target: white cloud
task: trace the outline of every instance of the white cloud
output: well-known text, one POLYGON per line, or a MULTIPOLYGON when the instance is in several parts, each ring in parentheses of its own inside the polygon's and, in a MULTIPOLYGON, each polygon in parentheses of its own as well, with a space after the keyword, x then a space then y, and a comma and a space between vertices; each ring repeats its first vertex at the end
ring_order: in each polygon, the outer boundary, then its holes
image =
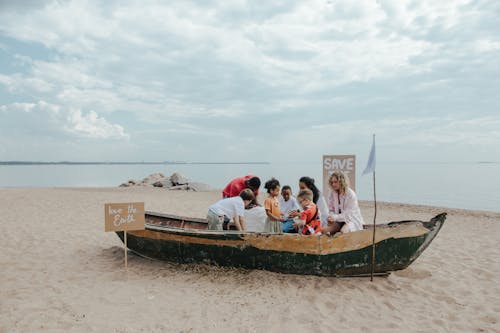
POLYGON ((39 101, 35 103, 15 103, 4 105, 0 105, 0 112, 4 113, 2 116, 13 121, 6 124, 1 124, 8 127, 3 128, 14 132, 19 129, 28 130, 32 130, 53 136, 60 137, 69 134, 74 137, 80 138, 101 139, 128 139, 129 135, 125 131, 123 127, 117 124, 112 124, 102 117, 100 117, 94 110, 83 114, 81 110, 69 109, 63 109, 61 106, 48 103, 44 101, 39 101))
MULTIPOLYGON (((500 105, 491 90, 498 86, 500 43, 497 26, 486 24, 496 13, 487 6, 468 1, 327 1, 254 3, 218 1, 206 5, 190 2, 149 1, 101 2, 58 1, 4 6, 0 14, 0 32, 9 39, 0 43, 0 52, 7 55, 9 70, 0 74, 0 90, 3 86, 10 100, 25 104, 31 115, 47 112, 39 101, 55 106, 59 113, 52 118, 50 130, 77 138, 87 138, 98 141, 145 137, 151 142, 161 142, 166 139, 187 141, 182 135, 201 135, 209 139, 211 133, 218 133, 202 144, 184 142, 181 149, 190 152, 231 141, 232 148, 251 147, 245 153, 257 153, 266 144, 262 139, 277 131, 277 147, 285 145, 290 136, 301 135, 314 143, 332 131, 344 145, 359 141, 355 137, 379 130, 399 139, 393 144, 450 144, 454 142, 486 144, 498 136, 491 127, 480 127, 481 120, 496 124, 497 118, 493 115, 500 105), (329 120, 338 119, 338 124, 313 127, 318 133, 300 130, 329 120), (239 142, 241 136, 254 142, 246 145, 239 142), (462 120, 453 121, 457 107, 462 120), (479 119, 466 127, 464 119, 479 119), (436 126, 440 119, 446 119, 446 126, 436 126), (24 46, 18 48, 10 39, 24 46), (474 106, 483 103, 479 112, 474 106), (471 117, 473 111, 481 114, 471 117)), ((2 111, 15 109, 14 104, 5 104, 2 111)))
POLYGON ((328 133, 335 133, 335 137, 342 142, 347 142, 359 139, 359 133, 363 133, 367 138, 372 132, 381 136, 385 145, 402 147, 454 145, 458 146, 471 147, 479 145, 493 145, 500 140, 500 117, 492 117, 456 118, 448 117, 444 118, 436 117, 410 117, 402 119, 390 119, 350 121, 319 125, 312 127, 320 136, 324 136, 328 133))
POLYGON ((9 92, 16 93, 24 93, 31 94, 32 92, 37 93, 46 93, 52 91, 54 87, 52 84, 42 79, 35 77, 26 77, 18 73, 11 75, 6 75, 0 74, 0 84, 5 86, 9 92))
POLYGON ((92 111, 86 114, 82 114, 81 110, 71 110, 67 118, 68 120, 65 128, 66 130, 79 136, 98 139, 117 139, 128 138, 128 136, 125 132, 122 126, 108 123, 104 118, 98 116, 96 112, 92 111))
MULTIPOLYGON (((14 36, 25 40, 40 41, 49 47, 76 59, 66 60, 52 65, 39 63, 35 66, 34 75, 44 72, 46 76, 57 76, 59 80, 72 80, 72 86, 100 80, 86 73, 93 72, 97 62, 106 72, 113 64, 125 70, 119 76, 124 75, 127 80, 136 81, 125 73, 135 73, 139 66, 143 75, 151 76, 156 80, 164 79, 154 72, 154 68, 166 68, 189 58, 211 60, 220 65, 237 66, 260 81, 274 87, 295 87, 306 92, 330 85, 336 85, 384 77, 407 71, 419 71, 410 62, 411 57, 421 54, 431 48, 430 43, 405 37, 380 36, 379 23, 389 19, 382 10, 369 2, 355 5, 345 2, 329 6, 322 1, 305 3, 275 17, 270 13, 269 20, 256 24, 235 25, 229 29, 224 23, 217 20, 217 13, 228 10, 225 5, 208 10, 184 3, 165 6, 150 1, 147 5, 131 3, 128 7, 113 8, 108 12, 88 3, 55 3, 31 15, 13 15, 8 17, 4 29, 14 36), (355 17, 342 18, 343 12, 354 13, 355 17), (145 63, 133 63, 139 59, 137 51, 145 63), (346 39, 342 34, 353 37, 346 39)), ((213 73, 210 68, 200 68, 203 74, 220 76, 224 73, 213 73)))
POLYGON ((57 117, 60 113, 60 109, 58 106, 48 103, 44 101, 40 101, 36 103, 20 103, 16 102, 9 105, 0 105, 0 110, 6 114, 11 113, 23 112, 21 113, 43 113, 51 118, 57 117))
POLYGON ((478 52, 486 52, 499 51, 500 49, 500 41, 495 41, 486 39, 482 39, 475 42, 475 48, 476 48, 478 52))

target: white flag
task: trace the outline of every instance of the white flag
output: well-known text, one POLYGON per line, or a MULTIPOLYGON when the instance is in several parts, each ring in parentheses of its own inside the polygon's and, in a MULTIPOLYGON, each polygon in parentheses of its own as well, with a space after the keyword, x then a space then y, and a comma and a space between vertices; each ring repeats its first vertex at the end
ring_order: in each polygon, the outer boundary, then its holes
POLYGON ((364 170, 362 174, 364 175, 366 174, 375 172, 376 159, 375 152, 375 135, 373 135, 373 140, 371 149, 368 161, 365 169, 364 170))

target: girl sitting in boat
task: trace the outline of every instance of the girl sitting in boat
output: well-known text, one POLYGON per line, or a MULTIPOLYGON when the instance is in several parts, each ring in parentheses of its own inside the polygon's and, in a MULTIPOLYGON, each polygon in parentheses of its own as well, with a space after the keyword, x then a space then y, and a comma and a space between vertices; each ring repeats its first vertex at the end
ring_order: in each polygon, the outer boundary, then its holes
POLYGON ((321 235, 322 231, 321 222, 319 218, 319 210, 317 206, 313 201, 313 194, 311 190, 307 189, 302 189, 297 196, 297 200, 304 210, 300 213, 300 217, 294 222, 294 226, 304 235, 321 235))
POLYGON ((223 224, 226 218, 229 222, 232 218, 238 231, 245 231, 246 229, 244 218, 245 207, 251 203, 255 198, 255 196, 251 189, 245 189, 240 192, 239 196, 222 199, 210 206, 207 214, 208 226, 208 230, 223 230, 223 224))
POLYGON ((348 186, 348 182, 343 172, 339 171, 335 171, 329 178, 329 185, 331 189, 328 200, 329 210, 329 215, 327 220, 328 224, 323 228, 323 232, 333 234, 340 231, 340 232, 345 233, 354 231, 363 230, 363 225, 364 223, 358 203, 357 197, 354 191, 348 186))
POLYGON ((273 233, 282 233, 282 227, 281 223, 285 220, 282 216, 279 203, 278 198, 280 191, 280 184, 278 180, 274 178, 266 182, 264 187, 266 188, 269 195, 267 199, 265 200, 264 205, 267 217, 265 223, 265 227, 263 231, 273 233))

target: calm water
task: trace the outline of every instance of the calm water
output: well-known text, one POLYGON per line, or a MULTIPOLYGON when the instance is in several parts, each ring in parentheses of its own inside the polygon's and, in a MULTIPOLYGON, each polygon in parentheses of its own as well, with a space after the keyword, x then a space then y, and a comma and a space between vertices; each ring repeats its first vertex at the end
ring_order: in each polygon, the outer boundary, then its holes
MULTIPOLYGON (((194 164, 164 165, 42 165, 20 166, 0 166, 0 187, 103 187, 116 186, 130 179, 141 179, 154 172, 161 172, 168 176, 174 172, 180 172, 194 181, 205 182, 216 188, 221 188, 232 178, 252 172, 265 180, 273 176, 279 179, 282 185, 289 184, 296 194, 298 186, 298 179, 305 175, 315 178, 321 189, 322 163, 273 163, 260 165, 194 164)), ((493 211, 500 212, 500 163, 463 163, 459 164, 403 163, 377 163, 377 200, 382 201, 397 202, 493 211)), ((373 196, 372 176, 362 176, 358 171, 357 178, 357 192, 360 200, 372 200, 373 196)))

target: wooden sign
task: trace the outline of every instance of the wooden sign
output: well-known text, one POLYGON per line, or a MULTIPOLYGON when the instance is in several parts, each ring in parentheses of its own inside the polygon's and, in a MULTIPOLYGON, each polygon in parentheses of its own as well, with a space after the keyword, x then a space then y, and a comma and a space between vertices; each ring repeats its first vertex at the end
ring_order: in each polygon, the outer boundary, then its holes
POLYGON ((105 204, 105 231, 107 232, 112 231, 145 230, 145 211, 143 202, 136 202, 134 203, 113 203, 105 204))
POLYGON ((349 182, 349 187, 355 191, 356 161, 355 155, 323 155, 323 194, 325 197, 327 199, 331 190, 328 181, 330 176, 333 172, 338 170, 342 171, 345 175, 349 182))

